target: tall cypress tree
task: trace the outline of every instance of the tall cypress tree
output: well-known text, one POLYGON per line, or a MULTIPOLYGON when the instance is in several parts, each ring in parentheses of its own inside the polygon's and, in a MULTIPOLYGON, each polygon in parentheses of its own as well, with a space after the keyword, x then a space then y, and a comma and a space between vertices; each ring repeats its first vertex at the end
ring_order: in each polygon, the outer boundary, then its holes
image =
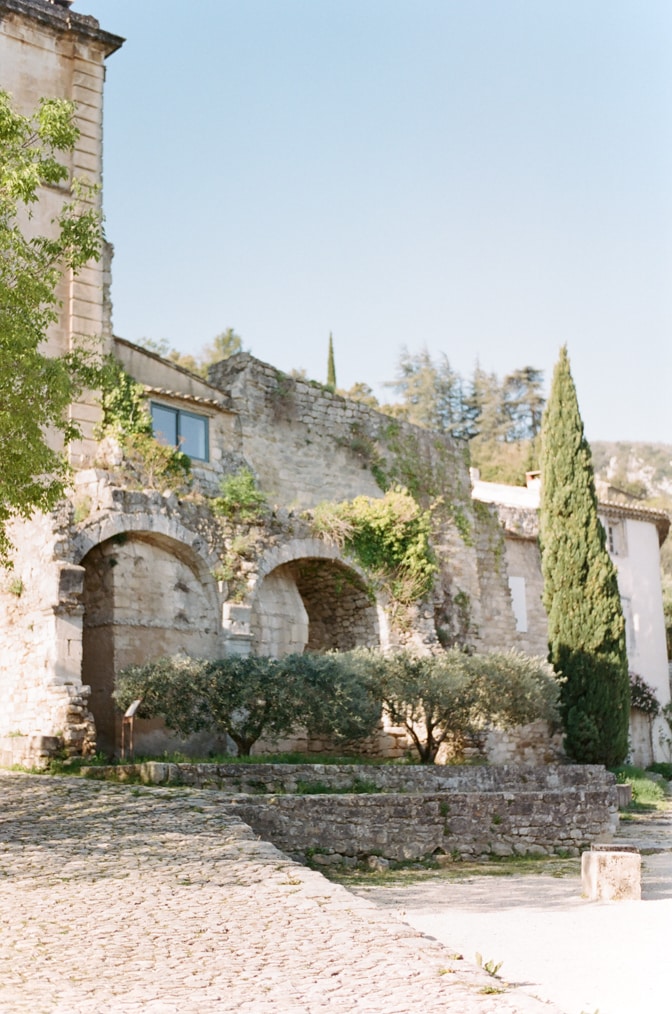
POLYGON ((326 385, 328 389, 335 392, 336 386, 336 374, 334 353, 333 344, 333 337, 330 331, 329 340, 328 365, 327 372, 327 380, 326 385))
POLYGON ((561 693, 561 711, 565 732, 565 748, 568 756, 578 762, 614 765, 622 762, 627 753, 630 697, 624 623, 615 570, 607 551, 604 530, 598 518, 591 452, 584 433, 566 347, 561 348, 542 425, 542 487, 540 517, 540 539, 544 585, 544 604, 548 615, 549 659, 565 678, 561 693))

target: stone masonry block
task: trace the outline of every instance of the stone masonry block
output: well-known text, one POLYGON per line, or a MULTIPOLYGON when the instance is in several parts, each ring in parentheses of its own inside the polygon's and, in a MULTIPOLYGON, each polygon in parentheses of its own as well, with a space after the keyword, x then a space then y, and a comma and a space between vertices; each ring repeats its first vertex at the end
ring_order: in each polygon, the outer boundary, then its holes
POLYGON ((584 852, 582 856, 582 892, 590 900, 609 901, 616 900, 641 900, 641 856, 635 847, 620 847, 609 845, 594 845, 591 851, 584 852))

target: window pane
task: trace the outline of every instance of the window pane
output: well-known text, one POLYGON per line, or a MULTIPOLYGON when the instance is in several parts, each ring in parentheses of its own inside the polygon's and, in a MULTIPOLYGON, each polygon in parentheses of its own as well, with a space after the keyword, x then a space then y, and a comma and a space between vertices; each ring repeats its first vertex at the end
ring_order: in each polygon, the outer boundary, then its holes
POLYGON ((180 449, 190 457, 202 460, 208 460, 208 422, 207 418, 180 411, 179 424, 180 449))
POLYGON ((159 443, 170 446, 177 446, 177 411, 155 403, 151 403, 151 413, 154 435, 159 443))

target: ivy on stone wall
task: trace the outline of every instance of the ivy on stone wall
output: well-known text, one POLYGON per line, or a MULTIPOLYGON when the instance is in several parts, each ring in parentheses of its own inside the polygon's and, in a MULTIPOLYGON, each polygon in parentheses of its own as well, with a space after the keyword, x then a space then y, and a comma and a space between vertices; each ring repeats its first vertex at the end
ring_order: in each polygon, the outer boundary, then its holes
POLYGON ((312 512, 311 520, 314 530, 320 535, 350 552, 373 581, 381 585, 394 600, 405 604, 420 600, 430 592, 437 568, 430 542, 431 513, 423 510, 404 487, 393 487, 381 498, 360 496, 351 501, 319 504, 312 512))
POLYGON ((95 434, 100 441, 110 436, 118 443, 123 455, 122 471, 125 484, 134 483, 142 487, 168 489, 175 491, 184 491, 188 485, 191 467, 190 458, 179 449, 161 444, 154 438, 151 418, 148 411, 143 387, 132 378, 112 356, 105 363, 101 388, 102 423, 95 434))

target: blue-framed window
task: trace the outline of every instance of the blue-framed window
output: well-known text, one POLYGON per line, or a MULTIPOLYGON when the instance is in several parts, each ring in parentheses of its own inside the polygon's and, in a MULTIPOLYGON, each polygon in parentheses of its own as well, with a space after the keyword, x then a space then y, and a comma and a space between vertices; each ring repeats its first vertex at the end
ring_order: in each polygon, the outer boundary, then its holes
POLYGON ((209 461, 209 436, 208 417, 155 402, 150 402, 150 408, 154 435, 159 442, 165 445, 177 447, 191 458, 203 461, 209 461))

